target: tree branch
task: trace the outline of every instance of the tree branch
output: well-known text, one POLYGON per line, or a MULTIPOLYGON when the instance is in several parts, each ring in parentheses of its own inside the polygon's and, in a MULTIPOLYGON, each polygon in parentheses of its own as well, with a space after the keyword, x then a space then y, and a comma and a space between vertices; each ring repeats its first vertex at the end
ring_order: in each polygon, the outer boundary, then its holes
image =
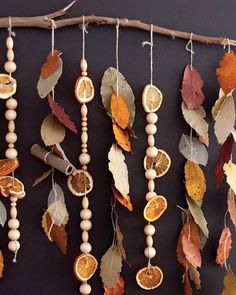
MULTIPOLYGON (((66 14, 76 1, 76 0, 64 8, 57 11, 44 16, 24 17, 11 17, 12 27, 33 27, 37 28, 50 29, 53 24, 49 20, 55 19, 66 14)), ((201 35, 197 34, 193 34, 191 40, 206 44, 225 45, 229 44, 236 47, 236 40, 229 39, 225 37, 214 37, 201 35)), ((189 40, 191 35, 192 34, 188 32, 178 31, 161 27, 154 25, 153 28, 153 32, 159 34, 171 37, 172 39, 179 38, 189 40)), ((88 15, 90 16, 85 16, 85 20, 86 24, 109 25, 113 26, 117 24, 117 18, 102 16, 88 15)), ((130 20, 126 18, 119 19, 120 27, 126 27, 138 29, 148 31, 150 31, 150 24, 145 23, 137 20, 130 20)), ((77 25, 82 24, 83 20, 82 16, 71 18, 66 18, 59 20, 54 21, 57 29, 64 27, 77 25)), ((5 28, 9 26, 9 17, 0 17, 0 27, 5 28)))

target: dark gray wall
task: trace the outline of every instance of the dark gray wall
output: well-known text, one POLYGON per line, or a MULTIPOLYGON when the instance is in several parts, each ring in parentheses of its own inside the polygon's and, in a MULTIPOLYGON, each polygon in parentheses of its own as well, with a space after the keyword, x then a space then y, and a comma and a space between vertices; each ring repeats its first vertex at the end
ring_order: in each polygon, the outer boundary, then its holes
MULTIPOLYGON (((32 190, 32 180, 46 170, 46 166, 30 156, 29 149, 32 144, 41 142, 39 130, 42 121, 49 111, 48 104, 37 96, 36 85, 40 67, 50 49, 50 31, 29 29, 16 29, 15 51, 18 70, 16 74, 18 85, 17 98, 19 102, 17 128, 19 139, 17 146, 20 155, 21 165, 16 174, 26 184, 27 198, 19 202, 19 218, 21 222, 21 248, 17 264, 11 264, 11 256, 7 250, 7 228, 1 230, 0 247, 5 253, 5 266, 4 277, 0 282, 0 294, 5 295, 67 295, 78 294, 79 284, 72 273, 72 264, 79 251, 81 232, 79 227, 81 202, 67 191, 65 177, 57 172, 55 180, 64 187, 68 209, 70 213, 70 221, 67 227, 69 234, 68 254, 64 257, 56 247, 48 241, 40 225, 43 210, 46 206, 50 185, 49 179, 32 190)), ((157 250, 156 262, 163 269, 165 276, 164 282, 159 289, 148 293, 165 295, 174 294, 183 294, 181 282, 183 270, 176 260, 175 250, 178 236, 181 226, 181 217, 176 205, 186 206, 184 198, 183 171, 184 159, 178 152, 178 143, 182 132, 190 132, 182 117, 180 107, 181 102, 180 91, 183 68, 189 61, 189 55, 185 50, 186 42, 155 35, 154 64, 154 82, 163 91, 164 101, 159 113, 158 132, 156 136, 158 147, 165 149, 172 157, 172 168, 165 177, 157 181, 157 191, 166 196, 169 204, 168 211, 156 224, 155 246, 157 250)), ((141 103, 141 94, 144 86, 149 80, 149 50, 141 46, 142 41, 149 39, 149 33, 132 29, 120 29, 120 69, 132 86, 136 97, 137 116, 134 126, 138 139, 133 143, 134 155, 127 157, 130 173, 131 193, 135 210, 131 213, 118 205, 121 225, 124 233, 128 259, 132 267, 124 266, 123 273, 126 283, 126 295, 139 295, 147 293, 136 286, 135 272, 147 262, 142 254, 145 246, 142 212, 145 204, 146 183, 142 163, 146 146, 145 123, 145 115, 141 103)), ((91 25, 87 36, 86 53, 89 66, 89 74, 95 83, 96 96, 93 102, 89 104, 89 147, 92 158, 90 169, 96 184, 91 195, 91 208, 93 212, 91 239, 95 256, 100 258, 112 242, 112 228, 110 222, 110 187, 111 177, 107 168, 107 153, 113 140, 110 121, 100 107, 101 103, 99 92, 100 83, 103 73, 107 67, 115 65, 115 28, 105 26, 99 27, 91 25)), ((106 15, 138 19, 175 29, 215 36, 224 36, 235 38, 235 1, 210 0, 206 1, 172 0, 121 0, 117 1, 105 0, 93 1, 78 1, 68 16, 87 14, 106 15)), ((219 147, 212 132, 213 126, 210 111, 218 94, 218 84, 215 77, 215 70, 219 60, 224 52, 223 47, 194 44, 195 51, 194 64, 202 74, 205 84, 206 101, 204 102, 210 124, 210 162, 205 170, 207 179, 208 189, 204 202, 203 209, 209 222, 210 238, 204 250, 201 273, 203 289, 195 293, 201 295, 219 295, 225 271, 214 263, 216 250, 226 208, 226 184, 217 190, 214 185, 213 169, 217 159, 219 147)), ((80 72, 79 63, 81 56, 81 31, 76 27, 56 30, 56 48, 63 50, 64 72, 56 89, 56 98, 79 126, 80 122, 80 107, 73 95, 74 82, 80 72)), ((30 16, 44 14, 67 5, 67 1, 56 1, 9 0, 1 2, 1 16, 24 15, 30 16)), ((70 159, 77 165, 80 148, 80 137, 68 132, 63 146, 70 159)), ((6 132, 6 123, 4 119, 5 103, 1 102, 0 112, 1 120, 0 135, 2 139, 0 156, 4 158, 5 143, 3 139, 6 132)), ((2 71, 6 55, 5 46, 6 30, 0 30, 0 65, 2 71)), ((104 293, 98 271, 91 281, 93 288, 93 294, 100 295, 104 293)), ((236 270, 235 249, 230 260, 232 267, 236 270)), ((4 203, 9 205, 8 200, 3 199, 4 203)))

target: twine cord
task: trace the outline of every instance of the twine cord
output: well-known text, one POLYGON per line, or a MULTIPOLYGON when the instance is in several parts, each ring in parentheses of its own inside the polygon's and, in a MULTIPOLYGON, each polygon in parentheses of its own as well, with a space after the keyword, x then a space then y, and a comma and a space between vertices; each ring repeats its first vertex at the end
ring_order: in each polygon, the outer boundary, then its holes
MULTIPOLYGON (((118 73, 119 70, 119 31, 120 23, 119 25, 119 20, 117 17, 116 30, 116 69, 118 73)), ((117 72, 116 81, 116 91, 118 97, 119 94, 119 79, 118 74, 117 72)))
POLYGON ((190 38, 185 48, 189 53, 190 51, 190 56, 191 70, 192 72, 193 62, 193 56, 195 53, 193 49, 193 40, 192 42, 193 37, 193 33, 191 33, 190 36, 190 38))

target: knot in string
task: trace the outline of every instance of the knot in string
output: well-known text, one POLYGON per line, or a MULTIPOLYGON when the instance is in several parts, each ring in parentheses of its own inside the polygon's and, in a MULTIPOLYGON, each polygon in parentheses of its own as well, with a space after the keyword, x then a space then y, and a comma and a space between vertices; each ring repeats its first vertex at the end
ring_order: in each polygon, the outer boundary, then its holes
POLYGON ((82 25, 80 25, 80 27, 82 31, 82 58, 85 59, 85 34, 87 34, 88 33, 87 28, 87 26, 85 22, 85 17, 83 14, 82 19, 82 25))
POLYGON ((193 49, 193 40, 192 42, 193 37, 193 33, 191 33, 190 36, 190 38, 187 44, 186 45, 185 49, 189 52, 190 52, 191 64, 191 69, 192 71, 193 63, 193 56, 195 53, 193 49))
POLYGON ((142 45, 143 47, 147 45, 150 46, 150 84, 153 85, 153 45, 154 47, 153 38, 153 24, 151 24, 150 27, 150 41, 146 41, 142 42, 142 45))
POLYGON ((17 34, 13 31, 12 30, 12 21, 11 16, 8 17, 9 25, 8 29, 9 35, 9 37, 15 37, 16 35, 17 34))

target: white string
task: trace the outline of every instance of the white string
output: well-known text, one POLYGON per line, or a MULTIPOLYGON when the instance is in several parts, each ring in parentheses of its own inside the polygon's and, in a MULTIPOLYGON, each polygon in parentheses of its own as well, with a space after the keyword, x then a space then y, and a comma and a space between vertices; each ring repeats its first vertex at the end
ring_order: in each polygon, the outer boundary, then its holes
POLYGON ((231 50, 231 44, 229 38, 227 38, 228 52, 229 54, 231 50))
MULTIPOLYGON (((119 20, 117 17, 116 32, 116 70, 119 71, 119 20)), ((116 91, 118 97, 119 91, 119 78, 117 73, 116 80, 116 91)))
POLYGON ((185 48, 188 52, 190 52, 191 68, 192 71, 193 63, 193 56, 195 53, 193 49, 193 43, 192 39, 193 37, 193 33, 191 33, 190 36, 190 38, 185 48))
POLYGON ((9 33, 9 37, 12 37, 10 36, 15 37, 16 35, 17 34, 13 31, 12 30, 12 23, 11 16, 8 17, 9 23, 8 31, 9 33))
POLYGON ((151 24, 150 27, 150 41, 151 42, 147 41, 142 42, 142 46, 149 45, 150 47, 150 84, 153 85, 153 45, 154 47, 153 38, 153 24, 151 24))
POLYGON ((54 20, 52 19, 50 19, 51 25, 51 54, 54 55, 55 43, 55 34, 56 24, 54 20))
POLYGON ((81 27, 82 31, 82 58, 85 59, 85 33, 88 33, 87 28, 86 30, 85 17, 84 15, 82 16, 83 22, 81 27))

